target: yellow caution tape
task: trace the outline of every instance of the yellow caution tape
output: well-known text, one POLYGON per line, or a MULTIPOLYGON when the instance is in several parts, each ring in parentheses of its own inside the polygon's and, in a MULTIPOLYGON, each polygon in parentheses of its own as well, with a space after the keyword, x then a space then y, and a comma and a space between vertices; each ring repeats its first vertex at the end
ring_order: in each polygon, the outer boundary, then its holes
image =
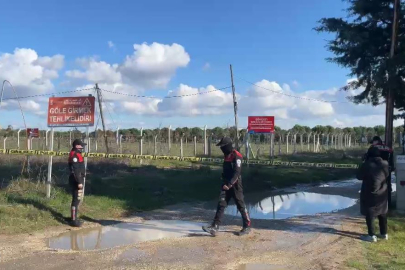
MULTIPOLYGON (((208 158, 190 157, 168 156, 143 155, 123 154, 90 153, 89 153, 83 153, 83 157, 96 158, 119 159, 161 160, 170 160, 190 162, 215 163, 222 163, 224 159, 216 158, 208 158)), ((255 165, 272 166, 304 167, 323 168, 348 169, 355 169, 359 167, 357 164, 345 164, 323 163, 294 162, 284 161, 248 160, 243 160, 243 164, 255 165)), ((0 154, 11 155, 24 155, 47 156, 68 156, 69 152, 50 151, 32 150, 4 149, 0 149, 0 154)))

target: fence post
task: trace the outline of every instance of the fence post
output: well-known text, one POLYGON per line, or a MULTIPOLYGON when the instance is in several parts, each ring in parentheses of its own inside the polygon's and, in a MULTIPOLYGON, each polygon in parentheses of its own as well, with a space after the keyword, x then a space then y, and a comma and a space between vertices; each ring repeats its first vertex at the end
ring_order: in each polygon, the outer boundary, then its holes
POLYGON ((301 152, 304 152, 303 147, 303 135, 301 132, 300 136, 300 140, 301 152))
POLYGON ((297 141, 297 134, 295 134, 293 135, 294 141, 294 154, 297 154, 297 147, 296 149, 297 141))
POLYGON ((274 132, 270 134, 270 159, 272 159, 274 155, 274 132))
POLYGON ((98 139, 97 132, 96 130, 94 136, 95 134, 95 151, 97 154, 98 150, 98 139))
POLYGON ((118 148, 120 146, 119 141, 119 127, 117 127, 116 134, 116 142, 118 148))
POLYGON ((208 137, 208 156, 211 157, 212 153, 212 135, 208 137))
POLYGON ((289 152, 289 137, 290 133, 287 133, 286 138, 286 153, 288 156, 289 152))
POLYGON ((312 134, 311 131, 308 135, 307 133, 307 149, 309 153, 310 151, 310 139, 312 134))
POLYGON ((314 133, 313 144, 313 152, 316 152, 316 133, 314 133))
POLYGON ((122 142, 123 134, 120 134, 119 141, 120 154, 121 152, 122 154, 122 142))
POLYGON ((184 135, 181 135, 180 142, 180 157, 183 158, 183 141, 184 135))
POLYGON ((196 158, 197 154, 197 138, 198 137, 194 136, 194 155, 196 158))
POLYGON ((140 141, 140 148, 139 146, 140 151, 140 155, 143 155, 143 126, 141 129, 140 136, 141 134, 140 141))
POLYGON ((279 146, 279 155, 281 155, 281 136, 282 136, 280 133, 279 138, 278 144, 279 146))
POLYGON ((204 130, 204 154, 206 157, 207 153, 207 149, 208 151, 207 146, 207 134, 206 136, 207 125, 205 125, 204 130))
POLYGON ((6 145, 7 137, 5 137, 3 143, 3 149, 6 149, 6 145))
POLYGON ((172 127, 170 124, 168 131, 167 131, 168 133, 167 138, 169 145, 169 157, 170 155, 170 151, 172 148, 172 143, 170 138, 170 134, 172 127))
POLYGON ((154 138, 154 154, 156 157, 157 153, 157 135, 155 135, 154 138))
MULTIPOLYGON (((48 171, 46 187, 46 197, 49 198, 50 198, 51 190, 52 170, 52 156, 49 156, 48 167, 48 171)), ((54 141, 54 130, 55 129, 51 128, 50 139, 50 145, 49 150, 52 151, 53 151, 54 141)))

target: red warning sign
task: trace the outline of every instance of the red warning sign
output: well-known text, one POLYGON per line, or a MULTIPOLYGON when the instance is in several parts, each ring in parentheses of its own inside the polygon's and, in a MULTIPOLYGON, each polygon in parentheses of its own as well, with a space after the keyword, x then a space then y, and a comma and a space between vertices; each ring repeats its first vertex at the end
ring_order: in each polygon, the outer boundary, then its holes
POLYGON ((39 138, 39 129, 37 128, 27 128, 27 137, 35 138, 39 138))
POLYGON ((95 97, 91 96, 85 97, 53 97, 49 98, 48 113, 48 127, 83 127, 94 126, 95 102, 95 97))
POLYGON ((248 119, 248 132, 252 134, 259 133, 270 133, 274 132, 274 116, 249 116, 248 119))

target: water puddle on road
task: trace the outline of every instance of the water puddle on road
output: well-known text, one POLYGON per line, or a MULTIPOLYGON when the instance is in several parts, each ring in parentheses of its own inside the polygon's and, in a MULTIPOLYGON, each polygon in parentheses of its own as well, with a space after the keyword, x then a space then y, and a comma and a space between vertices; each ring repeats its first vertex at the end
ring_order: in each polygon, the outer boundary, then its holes
MULTIPOLYGON (((307 192, 298 192, 296 193, 282 195, 278 195, 262 198, 254 196, 254 197, 247 196, 246 199, 247 208, 251 218, 258 219, 283 219, 305 215, 313 215, 321 213, 329 213, 348 208, 354 205, 358 200, 336 195, 329 195, 307 192)), ((235 206, 230 204, 225 211, 226 215, 238 216, 240 215, 235 206)))
POLYGON ((201 224, 197 223, 173 220, 166 220, 160 221, 152 220, 139 223, 118 223, 117 225, 109 226, 101 226, 94 228, 81 229, 62 234, 56 237, 49 239, 48 243, 48 247, 53 249, 72 250, 88 250, 112 248, 113 247, 127 245, 140 242, 169 238, 181 237, 201 232, 201 224))

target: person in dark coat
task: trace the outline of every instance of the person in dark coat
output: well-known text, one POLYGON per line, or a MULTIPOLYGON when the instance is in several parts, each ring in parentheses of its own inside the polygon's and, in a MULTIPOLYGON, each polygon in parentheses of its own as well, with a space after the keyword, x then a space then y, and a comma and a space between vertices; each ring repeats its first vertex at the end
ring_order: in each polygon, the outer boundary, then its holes
POLYGON ((377 217, 379 221, 380 233, 380 238, 388 240, 387 227, 388 197, 387 189, 388 189, 386 180, 389 174, 389 166, 388 161, 382 159, 380 150, 376 147, 370 147, 367 153, 367 158, 358 170, 357 177, 358 180, 362 180, 362 184, 360 198, 360 202, 361 214, 365 216, 368 229, 368 235, 362 237, 363 240, 371 242, 376 242, 377 238, 375 234, 374 219, 377 217))

